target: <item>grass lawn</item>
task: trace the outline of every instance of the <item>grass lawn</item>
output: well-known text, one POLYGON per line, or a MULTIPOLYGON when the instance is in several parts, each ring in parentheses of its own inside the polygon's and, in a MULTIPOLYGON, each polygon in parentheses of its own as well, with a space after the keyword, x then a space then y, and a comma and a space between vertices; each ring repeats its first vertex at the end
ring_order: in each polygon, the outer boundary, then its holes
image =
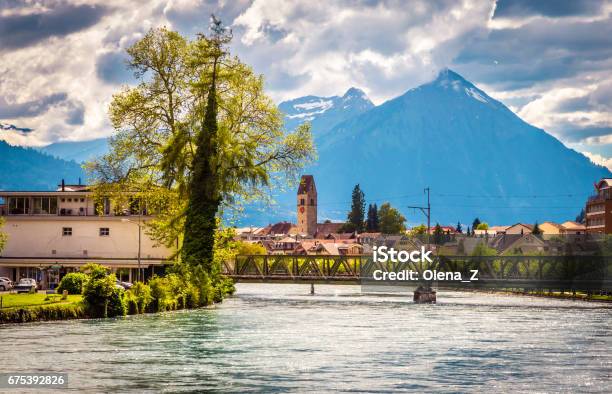
POLYGON ((4 309, 8 308, 23 307, 56 304, 63 304, 76 303, 82 300, 82 295, 69 295, 67 300, 61 300, 61 294, 55 294, 49 295, 42 293, 31 294, 6 294, 0 295, 2 299, 2 308, 4 309))

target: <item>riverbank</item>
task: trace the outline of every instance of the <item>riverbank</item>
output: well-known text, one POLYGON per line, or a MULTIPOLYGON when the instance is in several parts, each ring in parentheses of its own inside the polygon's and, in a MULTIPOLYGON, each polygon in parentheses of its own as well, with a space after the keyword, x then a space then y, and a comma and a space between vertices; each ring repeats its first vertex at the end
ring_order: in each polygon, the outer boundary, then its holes
MULTIPOLYGON (((101 318, 98 316, 93 316, 87 313, 87 310, 81 296, 68 296, 71 297, 78 297, 79 301, 68 301, 64 302, 56 301, 39 304, 9 307, 0 309, 0 326, 4 324, 19 323, 28 323, 46 321, 53 321, 101 318)), ((164 309, 156 311, 139 312, 129 308, 124 316, 144 314, 155 314, 168 311, 196 309, 200 307, 181 307, 177 305, 176 307, 169 306, 164 309)), ((62 297, 56 294, 57 297, 62 297)))
MULTIPOLYGON (((15 323, 30 323, 34 322, 100 318, 100 316, 95 316, 88 314, 82 295, 71 295, 65 300, 61 299, 62 295, 57 294, 47 295, 43 293, 36 294, 10 294, 1 297, 7 298, 6 302, 10 303, 11 307, 4 307, 0 309, 0 325, 15 323), (20 297, 27 297, 27 299, 15 299, 20 297)), ((110 317, 136 315, 145 313, 154 314, 169 311, 196 309, 200 307, 189 307, 176 303, 169 303, 158 310, 150 310, 141 312, 136 308, 127 308, 125 315, 109 316, 110 317)))
POLYGON ((64 298, 61 294, 30 293, 26 294, 9 294, 0 295, 0 324, 15 323, 22 323, 38 321, 63 320, 76 319, 87 317, 85 311, 82 301, 83 297, 80 295, 69 295, 64 298))

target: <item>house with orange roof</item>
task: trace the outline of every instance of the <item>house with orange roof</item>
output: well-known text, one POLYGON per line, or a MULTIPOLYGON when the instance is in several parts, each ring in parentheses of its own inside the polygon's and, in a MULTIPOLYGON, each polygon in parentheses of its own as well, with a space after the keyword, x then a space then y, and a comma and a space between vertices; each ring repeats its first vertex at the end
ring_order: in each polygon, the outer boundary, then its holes
POLYGON ((567 221, 561 224, 561 233, 563 234, 572 235, 576 235, 585 234, 586 230, 586 226, 583 224, 572 221, 567 221))

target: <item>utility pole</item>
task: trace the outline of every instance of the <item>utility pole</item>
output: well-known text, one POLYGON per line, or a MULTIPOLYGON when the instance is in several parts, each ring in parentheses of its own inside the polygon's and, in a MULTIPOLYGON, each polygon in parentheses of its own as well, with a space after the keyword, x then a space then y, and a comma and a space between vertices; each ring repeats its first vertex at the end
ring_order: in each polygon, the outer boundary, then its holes
POLYGON ((427 205, 426 207, 418 206, 408 206, 408 208, 414 209, 418 209, 426 216, 427 220, 427 228, 426 232, 427 236, 427 247, 429 250, 430 238, 430 227, 431 222, 430 221, 431 217, 430 194, 430 188, 426 187, 423 192, 427 194, 427 205))
POLYGON ((138 217, 138 222, 126 218, 121 220, 122 222, 136 224, 138 227, 138 251, 137 258, 138 266, 137 281, 144 281, 143 278, 144 276, 142 270, 141 261, 141 257, 142 225, 143 225, 142 220, 142 211, 140 211, 138 217))
POLYGON ((142 211, 139 211, 138 222, 138 261, 139 281, 144 282, 142 269, 141 266, 141 228, 142 224, 141 221, 142 211))

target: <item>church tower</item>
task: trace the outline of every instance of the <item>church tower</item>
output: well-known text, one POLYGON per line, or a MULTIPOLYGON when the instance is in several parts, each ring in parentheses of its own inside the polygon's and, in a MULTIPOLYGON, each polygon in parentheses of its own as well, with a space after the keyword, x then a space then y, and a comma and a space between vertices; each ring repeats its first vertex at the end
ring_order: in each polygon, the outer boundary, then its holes
POLYGON ((317 225, 317 193, 314 178, 312 175, 302 175, 297 194, 297 223, 299 234, 307 234, 312 236, 316 233, 317 225))

